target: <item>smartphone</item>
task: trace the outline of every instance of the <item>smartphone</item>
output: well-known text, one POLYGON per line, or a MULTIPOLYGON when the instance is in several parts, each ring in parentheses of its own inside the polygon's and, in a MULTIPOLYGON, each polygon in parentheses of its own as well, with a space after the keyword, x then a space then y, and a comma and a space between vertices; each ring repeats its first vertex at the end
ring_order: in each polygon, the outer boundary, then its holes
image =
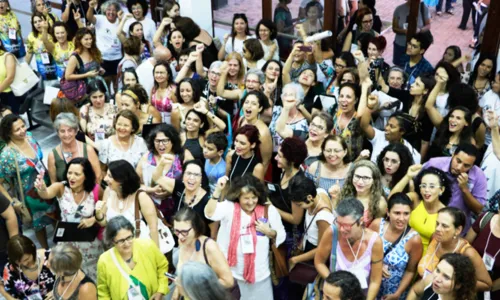
POLYGON ((312 50, 312 46, 301 46, 300 45, 299 50, 306 52, 311 52, 312 50))
POLYGON ((169 279, 173 281, 175 281, 177 276, 174 274, 168 273, 170 272, 165 272, 165 276, 169 279))

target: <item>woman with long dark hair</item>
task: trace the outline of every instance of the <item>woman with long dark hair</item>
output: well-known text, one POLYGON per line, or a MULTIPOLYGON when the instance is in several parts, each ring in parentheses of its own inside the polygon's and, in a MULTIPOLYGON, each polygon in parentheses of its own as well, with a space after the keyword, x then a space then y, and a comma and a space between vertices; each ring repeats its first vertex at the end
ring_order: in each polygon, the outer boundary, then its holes
POLYGON ((153 70, 154 86, 151 92, 151 103, 161 114, 163 123, 171 124, 171 116, 173 104, 177 102, 176 92, 177 88, 175 84, 171 69, 168 63, 164 62, 157 62, 153 70))
POLYGON ((237 13, 233 15, 232 27, 230 35, 225 35, 223 45, 219 51, 218 56, 219 61, 224 59, 228 53, 236 52, 243 56, 244 54, 243 50, 244 48, 243 42, 251 37, 249 27, 247 16, 243 13, 237 13))
POLYGON ((493 82, 495 78, 496 66, 496 57, 486 54, 482 54, 477 61, 473 70, 472 73, 466 71, 462 76, 462 82, 467 83, 472 86, 476 93, 479 99, 481 99, 483 95, 491 89, 491 82, 493 82))
POLYGON ((31 17, 32 30, 28 37, 26 46, 27 50, 27 54, 25 60, 29 65, 33 56, 35 56, 38 71, 44 81, 57 80, 55 61, 51 53, 48 52, 43 42, 42 37, 50 32, 49 41, 53 41, 52 34, 52 28, 48 24, 46 17, 42 13, 36 12, 31 17))
POLYGON ((400 143, 391 143, 384 148, 377 157, 377 165, 382 175, 382 187, 384 192, 384 196, 388 197, 391 191, 394 187, 406 174, 409 167, 414 164, 412 154, 407 147, 400 143))

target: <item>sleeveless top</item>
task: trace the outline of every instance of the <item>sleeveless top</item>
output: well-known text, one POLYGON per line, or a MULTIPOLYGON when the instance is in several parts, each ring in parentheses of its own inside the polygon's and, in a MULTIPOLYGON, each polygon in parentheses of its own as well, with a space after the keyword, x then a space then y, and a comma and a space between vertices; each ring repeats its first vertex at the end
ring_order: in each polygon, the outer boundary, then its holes
POLYGON ((151 104, 160 112, 169 112, 169 114, 172 110, 172 105, 173 101, 169 98, 169 96, 172 92, 172 88, 170 85, 167 89, 167 95, 163 98, 158 98, 156 95, 156 88, 153 88, 151 96, 151 104))
MULTIPOLYGON (((95 285, 95 284, 91 278, 89 276, 85 275, 85 276, 81 281, 78 286, 73 293, 69 298, 66 298, 66 300, 78 300, 79 298, 79 291, 81 286, 87 283, 91 283, 95 285)), ((62 295, 59 295, 58 291, 57 290, 58 283, 60 282, 60 277, 57 277, 57 278, 54 284, 53 295, 54 295, 54 299, 62 299, 62 295)))
POLYGON ((199 141, 199 137, 198 137, 190 139, 186 138, 183 148, 189 150, 195 159, 197 159, 204 163, 205 160, 203 154, 203 148, 200 143, 199 141))
POLYGON ((226 168, 226 163, 222 157, 219 162, 213 165, 212 165, 208 159, 205 161, 204 170, 207 175, 209 181, 210 191, 210 195, 214 190, 218 179, 224 176, 225 176, 226 168))
POLYGON ((231 165, 231 169, 229 179, 231 181, 248 173, 248 174, 252 174, 255 167, 259 162, 260 164, 260 160, 255 154, 251 157, 246 159, 241 157, 237 155, 235 150, 232 156, 231 165))
MULTIPOLYGON (((423 278, 434 271, 439 262, 440 258, 436 255, 438 248, 441 245, 434 238, 429 245, 428 251, 421 259, 418 265, 418 274, 423 278)), ((458 237, 459 243, 452 253, 462 254, 471 246, 465 239, 458 237)))
POLYGON ((306 176, 315 182, 316 188, 321 188, 327 191, 332 186, 338 184, 341 190, 345 182, 345 178, 332 178, 320 177, 320 174, 322 162, 318 160, 318 166, 315 171, 314 175, 313 175, 308 172, 306 172, 306 176))
MULTIPOLYGON (((57 147, 52 150, 52 152, 55 160, 56 174, 57 181, 60 182, 64 181, 65 174, 64 174, 66 170, 67 162, 65 158, 60 156, 57 151, 57 147)), ((85 142, 83 145, 83 158, 88 158, 87 149, 85 142)), ((68 160, 71 161, 71 159, 68 160)))
POLYGON ((409 226, 419 233, 421 237, 423 246, 423 255, 425 255, 427 251, 431 237, 435 230, 437 217, 438 213, 430 214, 426 211, 423 200, 419 204, 411 213, 409 221, 409 226))
POLYGON ((439 294, 437 294, 433 291, 432 286, 432 282, 427 286, 425 287, 421 300, 439 300, 440 298, 439 294))
MULTIPOLYGON (((418 232, 414 231, 409 233, 401 239, 388 254, 384 256, 383 263, 388 266, 389 271, 391 275, 390 278, 383 277, 378 296, 381 299, 384 295, 393 294, 397 291, 406 269, 410 257, 405 248, 405 244, 412 238, 418 234, 418 232)), ((384 226, 386 221, 383 217, 380 222, 379 235, 383 242, 383 249, 384 253, 392 244, 392 243, 384 239, 384 226)), ((406 299, 407 290, 400 297, 400 299, 406 299)))
MULTIPOLYGON (((114 201, 110 201, 108 198, 107 205, 106 220, 109 222, 112 218, 120 215, 124 217, 136 228, 135 215, 135 195, 133 200, 131 199, 128 201, 133 201, 133 204, 126 210, 120 213, 119 211, 115 211, 110 202, 114 202, 118 203, 118 198, 115 192, 111 192, 109 196, 114 198, 114 201)), ((140 223, 140 227, 141 233, 140 237, 149 237, 150 232, 149 228, 146 224, 142 215, 141 211, 139 209, 139 215, 141 219, 140 223)))

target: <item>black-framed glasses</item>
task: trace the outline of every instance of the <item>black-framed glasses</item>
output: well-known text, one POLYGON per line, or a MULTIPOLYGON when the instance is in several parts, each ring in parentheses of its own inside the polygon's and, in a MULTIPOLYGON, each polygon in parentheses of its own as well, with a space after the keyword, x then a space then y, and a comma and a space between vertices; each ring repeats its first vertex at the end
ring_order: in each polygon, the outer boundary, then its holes
POLYGON ((371 181, 374 178, 367 176, 359 176, 361 175, 354 174, 353 179, 353 181, 362 181, 363 183, 367 183, 371 181))
POLYGON ((333 222, 336 226, 340 228, 342 227, 347 230, 353 229, 352 228, 353 226, 359 224, 360 221, 362 217, 360 217, 354 222, 350 224, 346 223, 339 222, 336 217, 333 222))
POLYGON ((186 230, 180 230, 174 229, 174 234, 178 236, 180 235, 181 236, 186 237, 192 229, 192 227, 186 230))
POLYGON ((131 235, 126 238, 118 240, 114 242, 115 244, 121 246, 125 244, 126 242, 130 242, 134 239, 134 235, 131 235))
POLYGON ((155 144, 160 145, 165 145, 170 143, 171 141, 171 140, 167 138, 165 139, 155 139, 154 142, 155 144))

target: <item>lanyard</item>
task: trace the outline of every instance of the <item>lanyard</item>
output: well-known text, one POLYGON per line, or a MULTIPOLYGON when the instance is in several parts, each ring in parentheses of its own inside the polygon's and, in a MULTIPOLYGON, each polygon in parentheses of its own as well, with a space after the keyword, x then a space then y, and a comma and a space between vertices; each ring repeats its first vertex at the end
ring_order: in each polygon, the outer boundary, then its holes
MULTIPOLYGON (((492 233, 491 229, 485 246, 484 251, 486 253, 487 253, 487 249, 489 244, 490 238, 492 234, 492 233)), ((500 248, 493 257, 493 261, 495 260, 497 255, 500 253, 500 248)))
POLYGON ((360 249, 362 245, 363 240, 365 231, 363 229, 362 237, 361 237, 357 252, 354 255, 354 252, 348 240, 346 239, 348 245, 352 254, 353 254, 354 258, 353 266, 354 264, 355 266, 358 262, 358 257, 360 249))

